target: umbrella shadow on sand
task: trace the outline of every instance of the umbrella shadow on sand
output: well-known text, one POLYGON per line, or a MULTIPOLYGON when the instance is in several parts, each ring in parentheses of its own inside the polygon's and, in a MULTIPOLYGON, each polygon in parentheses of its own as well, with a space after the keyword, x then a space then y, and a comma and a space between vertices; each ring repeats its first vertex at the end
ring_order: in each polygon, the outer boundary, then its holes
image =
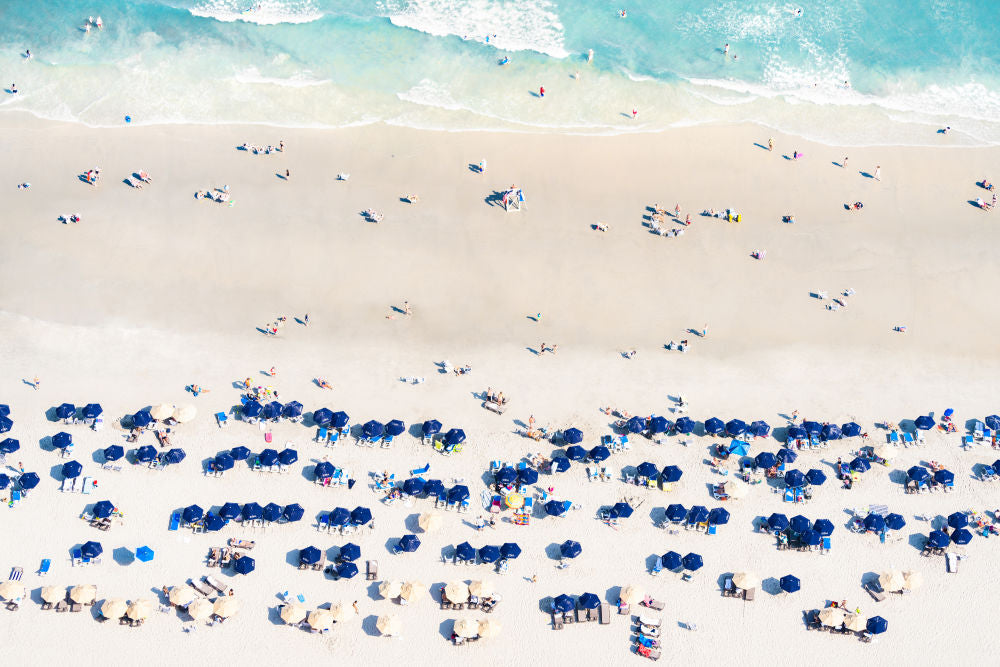
POLYGON ((369 636, 377 637, 381 635, 376 626, 378 617, 375 615, 369 615, 362 620, 361 625, 363 631, 369 636))
POLYGON ((552 543, 545 547, 545 552, 547 557, 553 560, 561 560, 562 556, 561 549, 561 543, 552 543))
POLYGON ((446 619, 439 624, 439 634, 445 639, 450 641, 455 620, 451 619, 446 619))
POLYGON ((124 566, 130 565, 136 560, 135 555, 132 551, 124 547, 116 547, 113 552, 113 560, 118 564, 124 566))
POLYGON ((761 581, 761 587, 762 591, 771 595, 774 596, 782 595, 784 592, 781 588, 779 579, 773 577, 769 577, 761 581))

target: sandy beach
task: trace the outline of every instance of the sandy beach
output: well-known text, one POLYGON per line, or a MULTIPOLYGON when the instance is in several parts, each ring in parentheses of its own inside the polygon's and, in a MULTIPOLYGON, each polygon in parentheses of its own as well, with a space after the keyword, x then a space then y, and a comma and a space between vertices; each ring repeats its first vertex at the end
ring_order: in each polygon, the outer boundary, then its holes
MULTIPOLYGON (((992 395, 1000 365, 990 296, 1000 292, 1000 274, 991 258, 997 214, 974 207, 982 178, 997 178, 998 148, 939 147, 830 147, 753 125, 703 126, 642 135, 588 136, 414 130, 380 124, 339 130, 187 125, 93 129, 8 114, 2 115, 4 210, 0 256, 0 402, 9 404, 20 449, 5 459, 43 479, 14 509, 1 508, 6 537, 0 569, 21 566, 32 601, 0 616, 11 659, 171 663, 178 648, 205 661, 247 656, 381 660, 461 658, 495 665, 521 655, 541 662, 631 660, 629 619, 552 631, 549 598, 591 592, 612 603, 629 583, 664 601, 663 658, 705 665, 734 654, 755 662, 806 655, 930 664, 945 654, 939 638, 964 637, 966 659, 990 656, 998 645, 986 602, 1000 592, 990 541, 975 536, 956 575, 919 551, 931 526, 956 510, 994 511, 998 488, 977 479, 976 468, 999 457, 989 445, 960 449, 965 423, 997 411, 992 395), (732 519, 713 536, 682 530, 675 535, 654 526, 668 504, 719 506, 708 490, 722 478, 707 465, 714 437, 669 437, 662 445, 634 435, 631 449, 604 462, 615 481, 588 482, 583 463, 538 482, 581 508, 516 527, 505 511, 496 529, 475 530, 491 462, 563 449, 517 435, 532 416, 551 431, 580 427, 588 450, 612 429, 608 405, 641 416, 672 413, 681 395, 692 419, 760 419, 782 428, 793 413, 822 422, 858 421, 877 444, 887 437, 876 425, 954 409, 959 433, 928 432, 926 447, 899 448, 890 466, 875 466, 849 491, 833 480, 833 463, 862 445, 857 437, 801 454, 794 467, 823 469, 830 478, 806 505, 789 505, 766 483, 726 506, 732 519), (387 449, 314 443, 315 427, 275 424, 272 447, 292 442, 300 457, 289 475, 256 473, 239 464, 221 479, 203 475, 203 462, 237 445, 265 449, 263 430, 233 419, 221 430, 212 415, 237 405, 247 376, 306 407, 347 411, 355 424, 401 418, 408 427, 433 417, 469 436, 463 452, 445 458, 405 433, 387 449), (97 623, 91 615, 41 611, 37 591, 44 585, 97 584, 99 598, 138 599, 207 573, 232 585, 243 608, 225 624, 184 633, 184 615, 157 612, 139 629, 97 623), (161 471, 128 465, 120 472, 101 470, 101 449, 125 442, 119 418, 160 402, 195 405, 199 416, 174 432, 187 460, 161 471), (421 498, 385 507, 368 474, 390 470, 399 480, 429 462, 427 477, 470 486, 472 511, 443 513, 443 529, 424 535, 415 520, 433 504, 421 498), (307 511, 301 523, 206 534, 167 530, 171 513, 195 503, 207 510, 227 502, 298 503, 307 511), (453 619, 485 613, 438 609, 437 589, 455 580, 493 580, 503 601, 489 617, 502 625, 500 636, 460 648, 448 645, 453 619), (833 520, 832 550, 826 554, 777 551, 773 537, 754 531, 754 519, 774 512, 833 520), (351 540, 380 565, 380 581, 339 580, 295 568, 300 547, 332 548, 351 540), (873 643, 806 630, 802 613, 842 599, 890 623, 873 643), (357 600, 360 613, 321 636, 284 626, 275 610, 284 591, 305 597, 305 608, 357 600), (476 546, 516 541, 524 551, 507 572, 441 562, 463 540, 476 546), (91 495, 59 492, 63 460, 47 444, 53 433, 71 431, 84 474, 100 481, 91 495), (246 577, 205 567, 207 551, 232 537, 254 539, 257 570, 246 577), (358 504, 372 508, 376 528, 347 538, 316 532, 318 514, 358 504), (849 510, 883 504, 908 522, 886 541, 848 531, 849 510), (624 485, 619 471, 644 461, 681 466, 685 477, 670 493, 624 485), (953 492, 905 495, 899 475, 933 459, 956 474, 953 492), (888 568, 922 572, 922 589, 875 603, 861 582, 888 568), (669 550, 702 554, 705 565, 690 582, 648 574, 649 558, 669 550), (103 404, 108 425, 100 432, 49 420, 49 410, 64 402, 103 404), (718 587, 725 574, 748 570, 766 581, 752 603, 723 598, 718 587), (404 607, 378 596, 378 582, 422 580, 432 593, 404 607), (646 226, 654 204, 692 218, 681 237, 662 238, 646 226), (351 491, 313 485, 312 468, 325 457, 359 479, 351 491), (78 517, 103 498, 122 508, 125 523, 100 533, 78 517), (613 530, 595 517, 599 507, 632 497, 636 513, 613 530), (102 565, 73 568, 69 549, 94 538, 105 545, 102 565), (524 190, 525 209, 508 213, 492 198, 512 184, 524 190), (579 540, 584 552, 566 569, 557 569, 558 543, 579 540), (395 639, 379 636, 375 618, 398 613, 404 629, 395 639), (488 386, 511 400, 502 417, 480 407, 488 386), (791 595, 768 592, 768 579, 799 576, 802 590, 791 595), (414 554, 390 553, 400 535, 416 532, 423 544, 414 554), (196 191, 228 187, 233 205, 194 198, 196 191), (125 552, 145 544, 157 553, 150 563, 129 562, 125 552), (739 224, 700 214, 712 208, 740 212, 739 224), (122 182, 141 169, 153 178, 140 191, 122 182), (279 144, 286 150, 260 156, 238 146, 279 144), (444 361, 473 368, 464 376, 439 372, 444 361), (276 337, 261 333, 278 315, 289 318, 276 337), (102 175, 96 188, 78 177, 96 166, 102 175), (45 578, 32 574, 43 557, 53 561, 45 578), (360 214, 370 207, 385 216, 377 225, 360 214), (208 390, 195 398, 185 390, 192 383, 208 390), (686 352, 664 349, 687 338, 686 352), (536 354, 544 342, 558 353, 536 354)), ((781 447, 774 437, 752 441, 751 455, 781 447)))

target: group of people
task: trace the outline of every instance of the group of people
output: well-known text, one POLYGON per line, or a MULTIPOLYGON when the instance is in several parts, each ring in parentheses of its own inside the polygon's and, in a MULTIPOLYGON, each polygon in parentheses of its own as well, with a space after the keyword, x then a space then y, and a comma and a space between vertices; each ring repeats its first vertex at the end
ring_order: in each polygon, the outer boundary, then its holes
POLYGON ((225 203, 231 200, 229 185, 225 185, 221 188, 217 188, 213 190, 200 190, 196 192, 195 197, 197 199, 209 199, 219 203, 225 203))
POLYGON ((256 155, 261 154, 270 154, 273 152, 283 152, 284 148, 284 142, 280 140, 277 147, 270 145, 263 147, 247 143, 244 143, 238 148, 256 155))

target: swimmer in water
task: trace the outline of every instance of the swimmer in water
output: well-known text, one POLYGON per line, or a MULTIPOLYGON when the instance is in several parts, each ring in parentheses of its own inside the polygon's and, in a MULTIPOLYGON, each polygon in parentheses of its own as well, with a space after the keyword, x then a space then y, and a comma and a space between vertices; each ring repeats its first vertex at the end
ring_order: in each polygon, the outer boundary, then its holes
POLYGON ((16 86, 16 83, 12 82, 10 89, 11 94, 17 94, 18 90, 16 86))
POLYGON ((619 12, 620 18, 625 18, 627 17, 627 13, 625 9, 621 9, 619 12))
POLYGON ((724 55, 727 56, 728 56, 730 47, 728 43, 726 43, 724 47, 724 55))
POLYGON ((588 52, 587 57, 587 61, 588 63, 592 63, 594 55, 594 53, 593 49, 589 49, 588 52))
POLYGON ((25 54, 25 58, 29 59, 32 58, 32 53, 31 55, 30 49, 26 49, 25 54))
POLYGON ((96 19, 95 24, 98 29, 102 29, 103 28, 103 24, 102 20, 100 16, 99 15, 96 19))

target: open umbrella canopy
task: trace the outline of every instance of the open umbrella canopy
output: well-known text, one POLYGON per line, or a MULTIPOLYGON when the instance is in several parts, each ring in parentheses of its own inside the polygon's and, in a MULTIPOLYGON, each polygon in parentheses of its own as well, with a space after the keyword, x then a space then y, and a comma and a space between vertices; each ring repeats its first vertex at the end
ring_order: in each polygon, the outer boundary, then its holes
POLYGON ((599 597, 595 594, 587 592, 580 596, 577 601, 579 608, 584 609, 596 609, 600 607, 601 601, 599 597))
POLYGON ((399 419, 392 419, 385 426, 385 432, 389 435, 395 437, 405 432, 406 428, 405 422, 399 419))
POLYGON ((804 486, 806 483, 805 475, 796 469, 791 469, 786 472, 784 478, 786 487, 791 488, 796 488, 804 486))
POLYGON ((614 504, 610 511, 610 516, 613 518, 629 518, 633 513, 633 508, 626 502, 619 502, 614 504))
POLYGON ((859 632, 865 629, 868 617, 862 614, 847 614, 843 623, 845 628, 854 632, 859 632))
POLYGON ((786 441, 792 441, 800 439, 804 439, 808 437, 808 433, 802 426, 788 426, 786 430, 786 441))
POLYGON ((104 601, 101 606, 100 612, 103 617, 109 619, 115 619, 123 617, 128 609, 128 605, 125 600, 118 598, 112 598, 104 601))
POLYGON ((475 559, 477 555, 476 549, 472 545, 467 542, 463 542, 456 547, 455 557, 459 560, 466 561, 470 561, 475 559))
POLYGON ((823 426, 821 430, 821 435, 824 440, 837 440, 842 438, 843 434, 841 428, 836 425, 831 423, 823 426))
POLYGON ((172 416, 174 411, 174 406, 171 404, 162 403, 152 407, 148 412, 154 420, 164 420, 172 416))
POLYGON ((748 428, 748 433, 756 437, 766 437, 771 432, 771 427, 764 420, 758 420, 753 422, 752 422, 748 428))
POLYGON ((867 626, 868 631, 874 634, 879 634, 884 633, 887 629, 887 621, 880 616, 875 616, 868 619, 867 626))
POLYGON ((800 534, 800 540, 802 544, 809 546, 817 546, 821 543, 822 537, 816 530, 809 529, 800 534))
POLYGON ((250 455, 250 451, 247 447, 243 446, 238 446, 231 449, 229 453, 235 461, 243 461, 248 459, 250 455))
POLYGON ((774 466, 778 463, 775 455, 769 452, 760 452, 755 456, 754 461, 757 467, 766 469, 774 466))
POLYGON ((72 436, 66 432, 59 432, 52 437, 52 446, 59 449, 64 449, 68 447, 72 444, 72 436))
POLYGON ((559 456, 554 456, 551 462, 552 470, 555 472, 567 472, 570 468, 570 461, 568 458, 559 456))
POLYGON ((379 616, 376 621, 376 627, 381 634, 388 636, 398 634, 402 628, 402 622, 397 615, 387 615, 379 616))
POLYGON ((142 562, 147 562, 151 561, 155 557, 155 553, 153 549, 148 546, 141 546, 136 549, 135 554, 137 559, 142 562))
POLYGON ((538 472, 534 468, 526 467, 518 470, 518 479, 521 484, 526 485, 536 484, 538 477, 538 472))
POLYGON ((307 617, 307 610, 299 604, 292 603, 282 605, 279 615, 282 621, 283 621, 287 624, 293 625, 301 622, 307 617))
POLYGON ((105 518, 110 517, 114 510, 114 504, 108 500, 103 500, 96 503, 95 504, 92 511, 93 515, 98 518, 105 518))
POLYGON ((325 427, 330 425, 333 419, 333 412, 327 408, 319 408, 321 409, 314 410, 312 414, 312 419, 317 425, 325 427))
POLYGON ((463 485, 456 485, 450 489, 448 493, 448 503, 461 503, 469 498, 469 490, 467 486, 463 485))
POLYGON ((566 449, 566 457, 572 460, 582 460, 586 458, 588 454, 586 449, 578 445, 572 445, 566 449))
POLYGON ((421 543, 418 537, 412 534, 406 534, 399 541, 399 546, 402 551, 409 553, 415 552, 419 547, 421 543))
POLYGON ((501 556, 506 559, 517 559, 521 553, 521 549, 517 543, 508 542, 501 545, 500 550, 501 556))
POLYGON ((69 479, 78 477, 82 472, 82 465, 77 461, 73 460, 63 464, 61 471, 64 478, 69 479))
POLYGON ((64 403, 56 407, 56 416, 60 419, 68 419, 73 417, 77 410, 76 406, 71 403, 64 403))
POLYGON ((187 585, 180 585, 170 587, 168 599, 171 604, 185 607, 191 604, 195 599, 195 593, 194 589, 187 585))
POLYGON ((608 448, 602 445, 598 445, 591 449, 588 456, 595 462, 601 462, 608 459, 610 456, 610 452, 608 448))
POLYGON ((98 558, 103 552, 103 548, 100 542, 92 541, 88 541, 81 546, 81 555, 86 558, 98 558))
POLYGON ((277 401, 273 401, 264 405, 260 415, 261 418, 268 420, 278 419, 281 415, 283 407, 281 403, 277 401))
POLYGON ((263 514, 263 508, 258 502, 249 502, 244 505, 242 509, 242 516, 243 520, 257 520, 262 518, 263 514))
POLYGON ((807 482, 812 485, 817 486, 821 485, 825 482, 827 478, 825 473, 818 469, 810 469, 805 475, 807 482))
POLYGON ((487 545, 478 549, 478 555, 481 562, 486 563, 493 563, 499 560, 501 556, 499 547, 491 545, 487 545))
POLYGON ((704 422, 704 428, 707 434, 716 435, 724 432, 726 427, 725 423, 720 419, 716 417, 712 417, 704 422))
POLYGON ((0 472, 0 490, 7 488, 10 483, 10 477, 6 474, 0 472))
POLYGON ((937 483, 944 485, 949 485, 953 484, 954 480, 954 473, 948 470, 944 469, 938 469, 934 474, 934 478, 937 483))
POLYGON ((703 523, 708 521, 709 511, 706 506, 699 506, 697 505, 690 508, 687 519, 688 523, 703 523))
POLYGON ((296 401, 291 401, 283 406, 281 412, 281 416, 288 419, 297 418, 303 414, 303 403, 296 401))
POLYGON ((145 445, 138 448, 135 453, 136 460, 141 463, 149 463, 156 459, 157 455, 156 449, 149 445, 145 445))
POLYGON ((691 571, 696 571, 703 566, 703 559, 699 554, 689 553, 683 557, 682 562, 685 569, 691 571))
POLYGON ((203 509, 199 506, 194 504, 185 508, 182 513, 183 518, 185 522, 190 523, 196 522, 202 518, 204 514, 203 509))
POLYGON ((806 431, 810 435, 819 435, 822 430, 822 425, 815 421, 803 421, 802 426, 806 431))
POLYGON ((153 605, 152 600, 148 599, 139 599, 130 604, 126 612, 126 616, 132 620, 143 620, 149 617, 152 611, 153 605))
POLYGON ((733 419, 726 423, 726 433, 731 436, 734 437, 738 436, 746 432, 747 426, 745 422, 739 419, 733 419))
POLYGON ((149 410, 141 410, 132 415, 131 420, 132 426, 138 428, 145 428, 151 424, 153 420, 149 410))
POLYGON ((916 465, 907 470, 907 474, 910 479, 919 483, 924 482, 930 477, 929 471, 923 466, 916 465))
POLYGON ((457 428, 452 428, 445 434, 445 441, 446 445, 452 446, 463 443, 466 439, 466 435, 463 429, 457 428))
POLYGON ((636 416, 632 416, 626 423, 625 427, 628 432, 633 433, 641 433, 645 428, 645 421, 643 418, 636 416))
POLYGON ((580 429, 574 427, 565 430, 563 433, 563 438, 568 444, 573 445, 582 442, 583 434, 580 429))
POLYGON ((677 420, 674 426, 676 431, 683 434, 689 434, 693 432, 695 427, 695 422, 688 417, 684 416, 677 420))
POLYGON ((408 479, 403 482, 403 491, 407 494, 413 496, 418 495, 423 492, 425 485, 425 481, 418 477, 414 477, 408 479))
POLYGON ((846 613, 843 609, 836 607, 828 607, 821 610, 819 614, 819 619, 822 625, 836 627, 842 624, 846 617, 846 613))
POLYGON ((669 465, 664 467, 661 473, 661 481, 668 483, 673 483, 679 481, 683 475, 683 471, 675 465, 669 465))
POLYGON ((886 527, 892 530, 901 530, 906 524, 904 517, 897 513, 892 513, 885 516, 884 519, 886 527))
POLYGON ((215 470, 220 471, 227 471, 233 469, 235 465, 235 460, 231 454, 223 452, 217 455, 214 460, 213 463, 215 470))
POLYGON ((681 504, 676 503, 668 506, 665 511, 666 516, 669 521, 676 522, 682 521, 686 516, 688 510, 681 504))
POLYGON ((327 461, 322 461, 316 465, 314 469, 314 476, 318 479, 327 479, 332 477, 335 471, 333 464, 327 461))
POLYGON ((750 449, 749 443, 743 440, 737 439, 733 439, 728 448, 729 453, 739 456, 747 456, 750 449))
POLYGON ((254 418, 260 416, 263 410, 263 406, 258 400, 250 400, 242 405, 241 412, 245 417, 254 418))
POLYGON ((929 430, 934 427, 935 423, 934 419, 930 415, 918 416, 914 421, 916 428, 922 430, 929 430))
POLYGON ((724 525, 728 523, 731 514, 724 508, 718 507, 719 508, 714 508, 709 512, 708 521, 709 525, 724 525))
POLYGON ((186 458, 186 454, 184 450, 180 448, 174 448, 167 451, 163 456, 163 461, 172 464, 177 464, 181 462, 186 458))
POLYGON ((738 572, 733 575, 732 580, 734 585, 739 588, 746 590, 760 586, 760 579, 754 574, 750 572, 738 572))
POLYGON ((560 545, 560 553, 563 558, 576 558, 582 552, 582 548, 578 541, 568 540, 560 545))
POLYGON ((869 461, 867 458, 857 457, 851 461, 850 468, 852 471, 861 472, 865 472, 869 470, 871 466, 869 461))
POLYGON ((205 531, 214 532, 221 530, 226 524, 226 519, 216 514, 210 513, 205 515, 204 522, 205 531))
POLYGON ((928 546, 939 549, 946 548, 950 543, 950 537, 942 531, 936 530, 930 533, 928 539, 928 546))
POLYGON ((101 405, 97 403, 92 403, 86 405, 81 411, 84 419, 94 419, 103 413, 103 409, 101 405))
POLYGON ((379 594, 384 598, 391 599, 398 597, 400 595, 402 587, 402 581, 386 580, 380 583, 378 587, 379 594))
POLYGON ((18 479, 18 483, 21 488, 27 490, 35 488, 40 483, 40 479, 36 472, 27 472, 20 475, 18 479))
MULTIPOLYGON (((227 618, 235 615, 240 610, 240 604, 237 598, 230 596, 220 596, 215 601, 213 605, 213 613, 221 618, 227 618)), ((240 561, 253 559, 249 557, 242 557, 240 561)))
POLYGON ((320 561, 322 554, 321 550, 314 546, 308 546, 299 550, 299 560, 300 564, 308 565, 312 565, 320 561))
POLYGON ((965 545, 971 542, 972 538, 972 534, 967 528, 958 528, 953 531, 951 535, 951 540, 956 544, 961 545, 965 545))
POLYGON ((955 528, 965 528, 968 524, 968 517, 966 513, 961 511, 959 512, 955 512, 948 516, 947 522, 950 527, 955 528))
POLYGON ((502 629, 502 627, 499 622, 493 619, 484 619, 479 621, 479 626, 478 633, 481 638, 493 638, 499 635, 502 629))
POLYGON ((477 637, 479 632, 479 623, 474 619, 466 617, 454 621, 452 630, 457 637, 468 638, 477 637))
POLYGON ((683 558, 678 552, 672 551, 668 551, 662 555, 661 560, 663 567, 669 571, 674 571, 683 568, 683 558))
POLYGON ((333 413, 332 412, 331 420, 329 424, 330 425, 336 428, 345 428, 350 422, 350 417, 345 411, 338 411, 333 413))
POLYGON ((277 450, 271 448, 267 448, 260 452, 257 458, 261 466, 269 467, 277 464, 279 456, 277 450))
POLYGON ((352 562, 346 561, 338 564, 336 569, 338 577, 350 579, 356 576, 359 571, 357 565, 352 562))
POLYGON ((376 420, 370 420, 363 425, 362 430, 363 435, 368 438, 373 438, 383 435, 384 427, 382 423, 376 420))
POLYGON ((884 518, 878 514, 870 513, 864 518, 864 525, 866 529, 871 532, 880 533, 884 531, 886 527, 886 524, 884 518))
POLYGON ((778 513, 773 513, 768 517, 767 522, 770 529, 774 531, 785 531, 789 526, 788 518, 784 514, 778 513))
POLYGON ((517 478, 517 472, 513 467, 506 466, 495 472, 495 478, 496 482, 502 485, 508 485, 513 483, 517 478))
POLYGON ((290 448, 286 448, 279 453, 278 458, 280 464, 285 465, 291 465, 298 461, 298 454, 296 450, 290 448))
POLYGON ((792 531, 797 533, 801 533, 809 529, 810 529, 811 523, 807 518, 801 515, 794 515, 789 521, 789 526, 792 531))
POLYGON ((780 578, 779 583, 781 590, 787 593, 793 593, 800 590, 800 580, 796 577, 789 574, 780 578))
POLYGON ((197 413, 197 411, 195 407, 191 405, 182 405, 176 407, 173 412, 172 417, 174 420, 180 423, 184 423, 193 420, 197 413))
POLYGON ((814 530, 824 537, 830 536, 834 530, 834 525, 829 519, 817 519, 813 525, 813 530, 814 530))
POLYGON ((904 581, 904 590, 915 590, 919 588, 924 584, 923 575, 918 571, 903 571, 904 581))
MULTIPOLYGON (((337 507, 329 514, 328 521, 329 525, 335 527, 342 527, 350 524, 352 519, 352 514, 350 510, 342 507, 337 507)), ((369 513, 369 521, 370 519, 370 511, 369 513)))
POLYGON ((86 604, 92 602, 96 599, 97 591, 96 586, 92 584, 74 586, 69 592, 69 598, 74 602, 81 604, 86 604))
POLYGON ((660 416, 653 416, 649 422, 649 431, 653 434, 667 433, 672 428, 673 424, 666 417, 660 416))
POLYGON ((219 509, 218 515, 225 520, 233 520, 240 516, 241 512, 241 508, 239 504, 234 502, 227 502, 219 509))
MULTIPOLYGON (((40 596, 45 603, 54 604, 65 599, 67 591, 65 587, 59 586, 44 586, 40 592, 40 596)), ((193 589, 189 588, 193 594, 193 589)))
POLYGON ((16 452, 20 449, 19 441, 13 438, 5 438, 0 444, 0 453, 9 454, 16 452))
POLYGON ((372 520, 372 513, 367 507, 357 506, 351 513, 351 522, 355 525, 364 525, 368 523, 372 520))
POLYGON ((428 590, 426 585, 419 581, 411 581, 404 583, 401 587, 399 597, 408 602, 414 602, 427 594, 428 590))
POLYGON ((633 585, 628 585, 621 588, 619 595, 619 599, 626 604, 635 604, 644 599, 645 595, 640 589, 633 585))
POLYGON ((233 565, 233 569, 240 574, 246 575, 255 570, 255 560, 251 557, 245 555, 235 561, 233 565))
POLYGON ((340 549, 339 556, 342 561, 355 562, 361 555, 361 547, 353 543, 345 543, 340 549))
POLYGON ((437 479, 426 480, 424 488, 424 493, 429 497, 436 497, 443 493, 445 489, 443 482, 437 479))
POLYGON ((276 503, 272 502, 264 506, 262 512, 262 517, 265 521, 272 522, 278 521, 282 515, 282 507, 276 503))
POLYGON ((841 432, 844 437, 855 437, 861 434, 861 430, 862 430, 860 425, 852 421, 844 424, 841 427, 841 432))
POLYGON ((9 405, 4 404, 0 404, 0 417, 5 417, 9 416, 10 412, 10 410, 9 405))
POLYGON ((777 459, 781 462, 786 464, 790 464, 794 463, 798 456, 796 452, 786 447, 779 449, 776 455, 777 459))
POLYGON ((435 419, 429 419, 420 426, 420 430, 424 435, 425 438, 437 434, 441 432, 441 422, 435 419))
POLYGON ((575 603, 572 597, 565 594, 557 596, 553 601, 552 606, 555 612, 567 613, 572 611, 575 607, 575 603))
POLYGON ((656 464, 647 461, 640 464, 637 468, 637 473, 639 477, 655 478, 660 472, 656 464))

